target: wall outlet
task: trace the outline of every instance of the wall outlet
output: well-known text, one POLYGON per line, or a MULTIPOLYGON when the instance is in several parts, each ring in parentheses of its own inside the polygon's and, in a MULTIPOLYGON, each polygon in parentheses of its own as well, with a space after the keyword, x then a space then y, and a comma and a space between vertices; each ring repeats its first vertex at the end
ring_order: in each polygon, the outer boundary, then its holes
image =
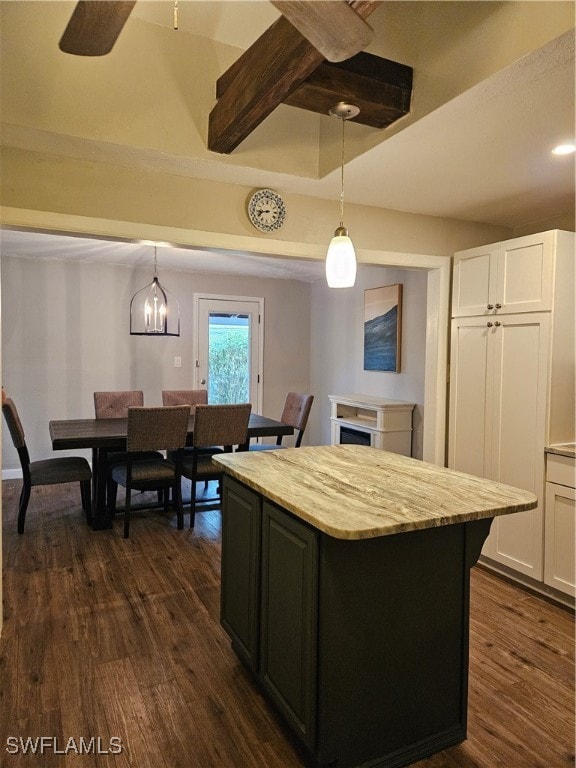
POLYGON ((182 366, 182 358, 179 356, 175 356, 174 359, 174 367, 179 368, 182 366))

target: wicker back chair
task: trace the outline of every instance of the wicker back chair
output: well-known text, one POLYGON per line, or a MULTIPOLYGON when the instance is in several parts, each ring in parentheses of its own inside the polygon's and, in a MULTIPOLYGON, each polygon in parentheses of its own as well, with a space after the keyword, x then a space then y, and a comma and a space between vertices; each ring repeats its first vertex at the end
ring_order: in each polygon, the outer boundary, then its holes
POLYGON ((164 407, 129 407, 128 412, 127 441, 126 461, 111 466, 108 475, 108 494, 109 512, 112 518, 115 512, 116 489, 119 484, 126 488, 126 500, 124 514, 124 538, 128 538, 131 512, 131 490, 147 491, 151 490, 164 491, 164 508, 167 512, 169 501, 168 489, 173 489, 173 493, 179 530, 183 528, 183 512, 181 490, 182 455, 187 436, 190 411, 187 405, 164 407), (154 451, 170 451, 170 459, 166 458, 160 453, 154 451), (145 451, 151 458, 141 458, 145 451))
MULTIPOLYGON (((144 403, 143 391, 131 390, 127 391, 94 391, 95 419, 127 418, 129 407, 143 407, 144 403)), ((111 451, 106 453, 106 462, 107 470, 116 464, 125 463, 128 458, 126 452, 111 451)), ((155 452, 143 452, 138 459, 151 459, 162 458, 162 454, 155 452)), ((114 495, 108 500, 109 506, 115 507, 117 486, 112 486, 111 491, 114 495)), ((93 467, 98 464, 97 449, 93 449, 93 467)), ((158 499, 160 503, 163 494, 159 491, 158 499)))
MULTIPOLYGON (((296 431, 295 447, 300 447, 314 398, 314 396, 300 393, 289 392, 286 398, 285 403, 281 417, 283 423, 293 427, 296 431)), ((282 436, 278 435, 276 444, 256 444, 250 445, 249 450, 269 450, 287 447, 282 444, 282 436)))
POLYGON ((37 486, 76 482, 80 483, 82 504, 88 523, 91 524, 91 484, 92 474, 90 466, 87 460, 81 457, 59 457, 31 462, 23 428, 14 402, 3 393, 2 410, 14 445, 18 453, 23 475, 23 485, 20 496, 17 528, 19 535, 24 532, 26 514, 32 487, 37 486))
POLYGON ((102 391, 94 392, 94 397, 95 415, 97 419, 110 418, 127 418, 129 407, 144 405, 144 397, 142 391, 132 391, 102 391))
POLYGON ((245 445, 248 440, 248 426, 252 405, 248 404, 218 405, 198 405, 195 410, 193 438, 193 451, 185 454, 181 474, 191 480, 191 501, 190 528, 194 527, 196 507, 196 482, 200 480, 218 480, 220 486, 222 473, 211 460, 211 455, 206 453, 206 449, 215 444, 223 446, 224 451, 231 451, 234 446, 245 445))
POLYGON ((195 390, 162 390, 162 397, 163 405, 167 406, 172 405, 176 405, 189 404, 193 412, 197 404, 208 404, 208 393, 206 389, 197 389, 195 390))

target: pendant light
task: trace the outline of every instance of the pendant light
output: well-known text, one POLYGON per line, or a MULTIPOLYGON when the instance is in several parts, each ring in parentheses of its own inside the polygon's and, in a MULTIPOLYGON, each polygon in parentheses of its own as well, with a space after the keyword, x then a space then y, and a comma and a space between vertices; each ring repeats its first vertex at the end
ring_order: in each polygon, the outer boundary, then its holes
POLYGON ((360 110, 357 106, 343 102, 339 102, 329 110, 329 115, 341 119, 342 123, 341 187, 340 200, 340 225, 336 230, 328 248, 326 259, 326 278, 329 287, 335 288, 352 287, 355 283, 357 266, 354 246, 343 223, 344 199, 344 127, 345 121, 358 115, 360 110))
POLYGON ((154 250, 154 273, 152 282, 133 295, 130 305, 130 335, 169 336, 180 336, 180 321, 178 301, 160 283, 157 272, 157 249, 155 245, 154 250))

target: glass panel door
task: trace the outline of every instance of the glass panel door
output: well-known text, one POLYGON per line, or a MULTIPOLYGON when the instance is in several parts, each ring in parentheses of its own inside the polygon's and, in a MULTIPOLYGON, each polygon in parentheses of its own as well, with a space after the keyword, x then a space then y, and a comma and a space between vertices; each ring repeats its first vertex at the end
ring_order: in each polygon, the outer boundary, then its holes
POLYGON ((213 295, 195 295, 196 317, 195 387, 208 389, 208 402, 212 404, 251 402, 255 413, 260 410, 262 377, 261 373, 263 300, 256 298, 212 296, 213 295))

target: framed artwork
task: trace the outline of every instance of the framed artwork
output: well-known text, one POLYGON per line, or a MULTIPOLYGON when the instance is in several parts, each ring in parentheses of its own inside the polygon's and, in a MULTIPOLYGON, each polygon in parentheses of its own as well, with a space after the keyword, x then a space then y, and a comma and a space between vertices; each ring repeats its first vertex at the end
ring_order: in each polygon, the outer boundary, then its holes
POLYGON ((364 323, 364 370, 385 371, 399 373, 401 366, 401 325, 402 303, 402 284, 386 286, 365 290, 364 323))

